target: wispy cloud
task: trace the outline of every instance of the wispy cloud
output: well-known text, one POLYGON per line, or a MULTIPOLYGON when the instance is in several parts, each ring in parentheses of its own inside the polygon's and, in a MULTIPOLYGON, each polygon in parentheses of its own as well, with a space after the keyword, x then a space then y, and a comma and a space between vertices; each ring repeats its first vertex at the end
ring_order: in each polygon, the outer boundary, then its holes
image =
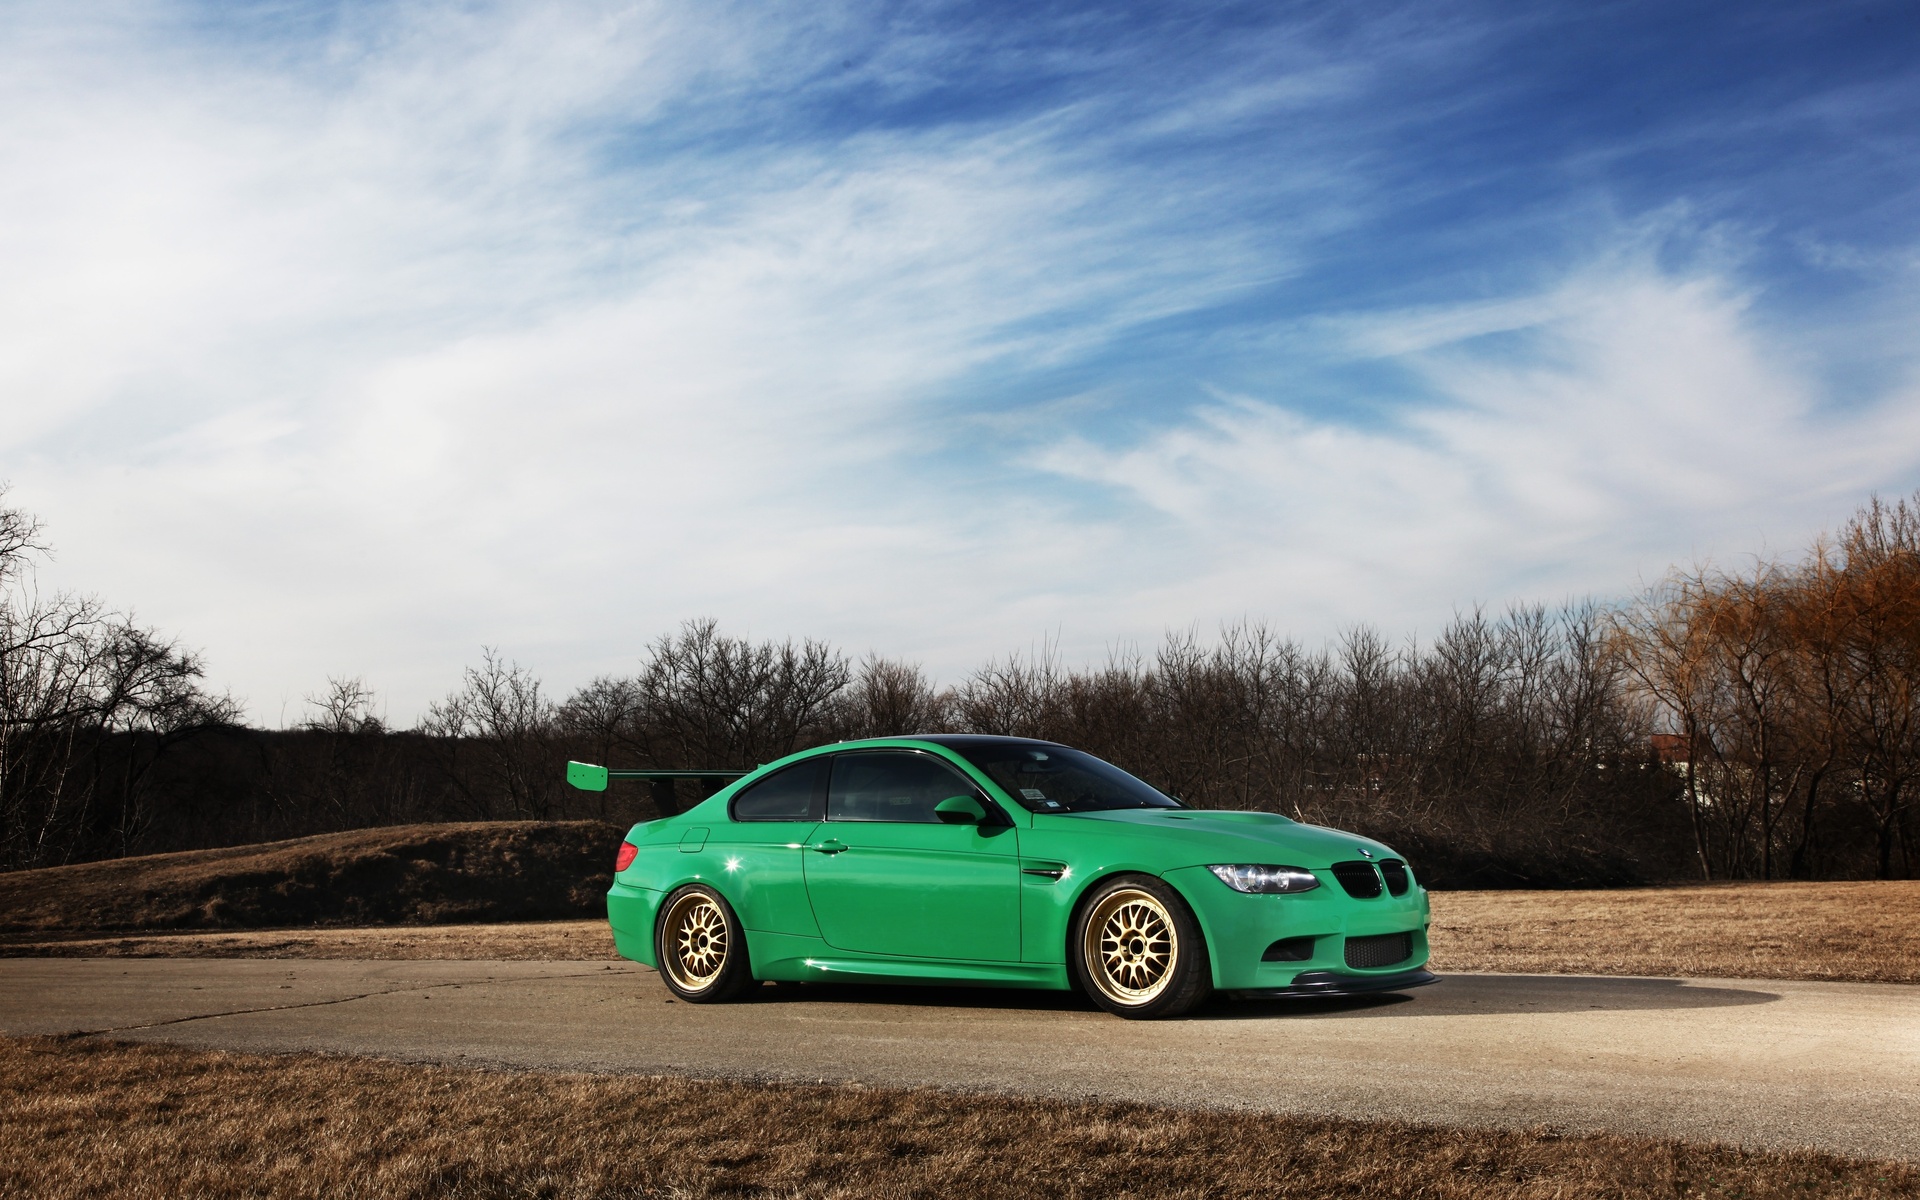
POLYGON ((1158 536, 1188 547, 1203 543, 1212 569, 1167 590, 1161 612, 1230 616, 1240 604, 1289 615, 1294 626, 1323 632, 1358 617, 1427 628, 1460 603, 1622 594, 1679 559, 1798 550, 1793 538, 1831 522, 1871 489, 1899 488, 1920 473, 1920 388, 1911 383, 1869 407, 1838 411, 1752 321, 1747 296, 1713 274, 1669 274, 1642 256, 1599 263, 1540 295, 1327 323, 1355 355, 1390 359, 1420 379, 1433 402, 1384 427, 1309 418, 1287 407, 1285 395, 1224 397, 1188 422, 1116 448, 1072 440, 1036 458, 1045 469, 1129 493, 1159 522, 1158 536))

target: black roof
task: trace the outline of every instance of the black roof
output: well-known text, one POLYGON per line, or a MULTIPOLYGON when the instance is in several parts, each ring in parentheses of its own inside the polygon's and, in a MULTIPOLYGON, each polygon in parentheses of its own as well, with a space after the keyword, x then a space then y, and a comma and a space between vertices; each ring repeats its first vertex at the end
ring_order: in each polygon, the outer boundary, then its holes
POLYGON ((928 742, 957 749, 965 746, 1003 743, 1016 743, 1055 746, 1062 744, 1048 740, 1005 735, 940 733, 936 734, 914 734, 898 735, 903 738, 928 742))

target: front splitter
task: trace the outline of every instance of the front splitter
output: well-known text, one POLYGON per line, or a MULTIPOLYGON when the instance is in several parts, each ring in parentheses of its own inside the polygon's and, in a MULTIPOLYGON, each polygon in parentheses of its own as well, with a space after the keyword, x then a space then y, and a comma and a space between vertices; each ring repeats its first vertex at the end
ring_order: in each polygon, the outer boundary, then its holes
POLYGON ((1284 988, 1235 990, 1228 994, 1243 999, 1321 998, 1347 996, 1396 991, 1436 983, 1439 977, 1424 969, 1417 969, 1384 976, 1361 976, 1332 971, 1313 971, 1297 976, 1293 984, 1284 988))

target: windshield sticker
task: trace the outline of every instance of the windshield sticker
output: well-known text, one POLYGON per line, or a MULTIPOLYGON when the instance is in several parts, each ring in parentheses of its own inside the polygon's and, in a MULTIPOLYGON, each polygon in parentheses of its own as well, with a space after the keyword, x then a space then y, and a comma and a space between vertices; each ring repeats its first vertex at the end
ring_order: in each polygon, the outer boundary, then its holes
POLYGON ((1021 793, 1024 798, 1037 801, 1046 799, 1042 790, 1034 788, 1022 788, 1021 793))

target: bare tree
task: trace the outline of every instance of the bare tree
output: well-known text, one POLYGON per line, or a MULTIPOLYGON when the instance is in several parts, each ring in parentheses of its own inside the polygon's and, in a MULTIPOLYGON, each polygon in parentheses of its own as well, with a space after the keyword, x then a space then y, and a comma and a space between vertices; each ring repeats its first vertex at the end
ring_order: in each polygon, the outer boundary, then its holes
POLYGON ((1027 655, 1017 653, 980 667, 960 685, 955 694, 956 712, 964 728, 975 732, 1028 737, 1053 737, 1058 726, 1062 681, 1062 673, 1056 646, 1049 640, 1027 655))
POLYGON ((30 513, 4 505, 10 487, 0 482, 0 592, 10 591, 30 564, 30 555, 48 553, 48 547, 39 540, 42 529, 42 523, 30 513))
POLYGON ((337 734, 380 733, 386 726, 377 709, 378 696, 359 676, 329 677, 326 693, 320 696, 306 696, 306 703, 314 714, 303 724, 308 730, 337 734))
POLYGON ((1888 506, 1876 497, 1848 524, 1842 535, 1843 570, 1848 582, 1848 617, 1842 655, 1850 679, 1849 700, 1843 711, 1850 744, 1858 764, 1860 789, 1876 825, 1878 875, 1892 878, 1895 848, 1901 851, 1904 875, 1913 874, 1912 836, 1908 822, 1913 805, 1912 789, 1920 768, 1920 495, 1888 506))
POLYGON ((1683 775, 1686 801, 1698 867, 1703 878, 1713 878, 1713 858, 1708 822, 1709 794, 1701 788, 1701 765, 1707 761, 1712 743, 1714 688, 1704 629, 1692 616, 1698 588, 1685 579, 1672 579, 1646 594, 1619 615, 1615 647, 1629 680, 1684 744, 1683 775))
POLYGON ((839 695, 832 724, 841 739, 900 735, 918 732, 939 732, 952 724, 953 696, 936 688, 918 665, 868 654, 854 671, 850 685, 839 695))
POLYGON ((482 665, 465 669, 462 686, 443 701, 430 705, 419 729, 444 743, 449 775, 468 802, 473 817, 484 819, 500 816, 547 819, 555 809, 563 759, 557 754, 554 736, 558 729, 557 709, 541 692, 540 680, 516 662, 506 661, 494 647, 483 647, 482 665))
POLYGON ((207 696, 198 685, 203 670, 198 658, 125 615, 108 612, 97 600, 60 593, 42 595, 33 580, 31 556, 46 554, 37 520, 17 509, 0 508, 0 864, 17 867, 64 861, 106 836, 125 854, 149 817, 142 785, 151 766, 170 745, 198 728, 233 720, 239 713, 230 700, 207 696), (110 759, 105 750, 110 743, 120 748, 110 759), (110 791, 112 811, 100 811, 110 791))
MULTIPOLYGON (((570 697, 558 714, 564 730, 611 758, 617 753, 640 766, 667 769, 747 769, 836 737, 835 725, 849 717, 844 694, 853 677, 846 657, 821 641, 754 642, 724 636, 712 618, 686 622, 677 634, 660 637, 651 647, 638 675, 631 678, 600 677, 570 697)), ((663 815, 680 810, 680 800, 672 785, 655 787, 653 800, 663 815)), ((884 684, 884 671, 869 682, 884 684)))

